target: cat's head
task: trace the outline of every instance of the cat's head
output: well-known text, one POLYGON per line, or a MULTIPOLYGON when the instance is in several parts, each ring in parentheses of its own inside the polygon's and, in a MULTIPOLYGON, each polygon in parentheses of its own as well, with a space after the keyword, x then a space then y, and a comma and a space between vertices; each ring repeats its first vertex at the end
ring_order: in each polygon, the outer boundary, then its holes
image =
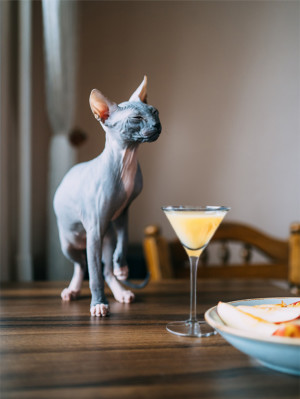
POLYGON ((92 90, 90 97, 90 106, 95 117, 100 123, 106 132, 125 144, 135 143, 150 142, 155 141, 159 136, 161 132, 161 125, 157 109, 152 106, 147 104, 147 77, 145 76, 143 81, 132 95, 129 100, 118 105, 110 101, 97 89, 92 90))

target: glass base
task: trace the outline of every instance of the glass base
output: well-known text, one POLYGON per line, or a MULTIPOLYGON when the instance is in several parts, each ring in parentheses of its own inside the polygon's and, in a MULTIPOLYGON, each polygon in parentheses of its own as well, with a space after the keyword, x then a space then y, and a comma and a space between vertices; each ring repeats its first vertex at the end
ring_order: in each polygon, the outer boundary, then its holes
POLYGON ((180 336, 195 337, 207 337, 216 334, 216 331, 212 328, 204 321, 199 321, 193 322, 189 320, 185 320, 187 321, 181 321, 168 323, 166 327, 167 331, 180 336))

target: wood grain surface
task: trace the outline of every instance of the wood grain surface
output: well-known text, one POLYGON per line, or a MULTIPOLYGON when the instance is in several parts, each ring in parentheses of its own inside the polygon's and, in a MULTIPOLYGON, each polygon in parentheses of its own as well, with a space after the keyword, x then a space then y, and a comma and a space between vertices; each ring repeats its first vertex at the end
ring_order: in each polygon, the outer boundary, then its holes
MULTIPOLYGON (((257 398, 287 399, 300 397, 300 377, 279 373, 265 368, 231 346, 219 335, 200 339, 178 337, 165 331, 167 321, 187 319, 189 309, 189 281, 174 280, 150 283, 145 289, 136 292, 136 301, 130 305, 116 303, 110 295, 111 315, 107 318, 90 317, 89 312, 90 293, 85 284, 80 300, 64 304, 59 297, 64 284, 56 282, 29 283, 2 285, 0 292, 0 357, 0 398, 209 398, 257 398)), ((292 296, 288 291, 266 281, 233 281, 209 280, 198 284, 198 315, 202 318, 205 310, 217 304, 219 300, 227 301, 248 298, 283 296, 292 296)))

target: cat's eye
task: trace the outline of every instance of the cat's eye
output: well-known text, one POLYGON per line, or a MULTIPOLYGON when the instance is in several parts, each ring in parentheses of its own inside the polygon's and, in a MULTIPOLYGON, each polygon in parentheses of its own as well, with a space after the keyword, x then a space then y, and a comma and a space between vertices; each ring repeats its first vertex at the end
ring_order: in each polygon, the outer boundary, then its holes
POLYGON ((141 116, 137 116, 139 115, 135 116, 134 116, 130 118, 136 121, 141 121, 145 119, 141 116))

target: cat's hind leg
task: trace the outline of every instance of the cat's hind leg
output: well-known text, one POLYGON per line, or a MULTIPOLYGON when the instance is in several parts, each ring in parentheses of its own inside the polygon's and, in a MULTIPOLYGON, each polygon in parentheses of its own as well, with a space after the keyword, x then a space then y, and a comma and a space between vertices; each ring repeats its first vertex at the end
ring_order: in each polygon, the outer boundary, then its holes
POLYGON ((75 300, 79 296, 81 287, 85 272, 86 268, 86 267, 79 263, 74 263, 74 270, 72 278, 68 287, 65 288, 61 293, 61 298, 65 301, 75 300))
POLYGON ((71 244, 64 238, 62 234, 60 234, 61 248, 63 253, 66 257, 68 259, 74 264, 74 270, 72 278, 68 287, 65 288, 61 293, 61 297, 64 301, 68 301, 76 299, 79 296, 82 283, 85 273, 87 267, 87 263, 86 250, 84 249, 79 249, 75 247, 71 244))

